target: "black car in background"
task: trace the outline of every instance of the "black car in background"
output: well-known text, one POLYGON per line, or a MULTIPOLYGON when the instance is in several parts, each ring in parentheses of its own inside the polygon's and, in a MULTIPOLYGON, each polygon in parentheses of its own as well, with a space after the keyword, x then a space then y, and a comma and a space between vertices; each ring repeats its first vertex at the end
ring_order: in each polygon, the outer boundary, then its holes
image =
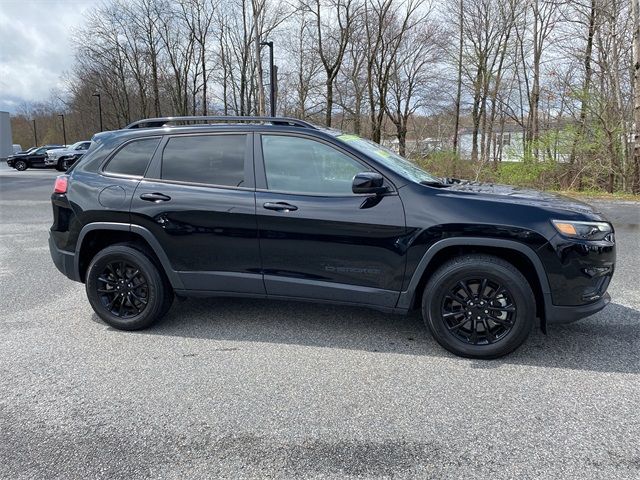
POLYGON ((391 151, 365 139, 286 118, 225 117, 179 117, 138 121, 123 130, 96 134, 93 148, 64 175, 58 176, 52 196, 53 218, 49 241, 52 258, 58 269, 73 280, 85 283, 88 300, 97 314, 110 326, 128 331, 148 327, 166 314, 175 296, 225 296, 304 300, 362 306, 403 314, 418 308, 435 339, 454 354, 478 358, 494 358, 509 353, 523 343, 536 323, 544 330, 548 324, 574 321, 603 309, 611 299, 606 291, 615 268, 615 242, 612 224, 590 206, 558 195, 511 187, 438 179, 391 151))
POLYGON ((45 162, 47 150, 63 148, 65 147, 61 145, 45 145, 45 146, 30 149, 26 152, 13 155, 7 158, 7 165, 16 169, 16 170, 23 171, 29 168, 42 168, 46 167, 45 162))

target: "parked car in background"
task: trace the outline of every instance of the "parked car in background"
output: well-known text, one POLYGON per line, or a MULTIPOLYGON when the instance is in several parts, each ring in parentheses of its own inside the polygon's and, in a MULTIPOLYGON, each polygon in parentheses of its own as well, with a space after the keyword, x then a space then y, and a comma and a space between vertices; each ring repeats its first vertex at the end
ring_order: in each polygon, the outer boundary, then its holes
POLYGON ((249 117, 178 117, 137 121, 124 130, 96 134, 95 147, 56 181, 52 196, 53 216, 49 245, 55 266, 71 279, 85 283, 88 300, 99 317, 113 327, 132 331, 150 326, 167 312, 175 296, 224 296, 306 300, 366 306, 397 314, 419 309, 434 338, 447 350, 464 357, 493 358, 507 354, 523 343, 535 325, 572 322, 602 310, 610 301, 607 289, 615 268, 615 241, 613 227, 594 207, 557 195, 501 185, 437 178, 384 147, 354 135, 347 135, 294 119, 249 117))
POLYGON ((45 162, 45 166, 55 168, 59 171, 64 171, 87 151, 91 145, 91 141, 80 141, 63 148, 49 150, 46 155, 45 162))
POLYGON ((16 154, 21 152, 22 150, 22 146, 19 144, 14 144, 12 145, 13 149, 13 153, 16 154))
POLYGON ((13 155, 8 158, 7 161, 8 166, 15 168, 16 170, 23 171, 29 168, 44 168, 45 166, 44 160, 45 160, 47 151, 64 147, 59 145, 46 145, 35 149, 31 149, 26 153, 13 155))
POLYGON ((18 154, 25 154, 30 153, 38 149, 40 147, 31 147, 31 148, 17 152, 15 153, 18 154))

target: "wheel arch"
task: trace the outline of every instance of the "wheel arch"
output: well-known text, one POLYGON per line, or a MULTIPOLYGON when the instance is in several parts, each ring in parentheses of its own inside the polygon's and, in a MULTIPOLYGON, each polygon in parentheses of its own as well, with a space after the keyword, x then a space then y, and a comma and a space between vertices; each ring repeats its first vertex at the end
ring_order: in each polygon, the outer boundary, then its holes
POLYGON ((177 273, 172 267, 168 258, 161 245, 149 230, 141 226, 126 223, 106 222, 94 222, 86 225, 81 229, 76 246, 74 265, 75 277, 84 283, 88 265, 97 252, 106 247, 118 243, 130 243, 146 252, 154 259, 164 272, 171 285, 175 289, 182 289, 183 285, 177 273))
POLYGON ((452 257, 466 254, 481 253, 493 255, 512 263, 525 276, 533 291, 536 302, 537 316, 541 317, 541 330, 546 331, 546 303, 550 294, 550 289, 548 279, 541 261, 533 249, 521 243, 512 240, 462 237, 457 237, 439 240, 426 251, 413 274, 411 280, 406 290, 400 294, 397 307, 405 309, 410 309, 420 304, 426 283, 439 266, 452 257))

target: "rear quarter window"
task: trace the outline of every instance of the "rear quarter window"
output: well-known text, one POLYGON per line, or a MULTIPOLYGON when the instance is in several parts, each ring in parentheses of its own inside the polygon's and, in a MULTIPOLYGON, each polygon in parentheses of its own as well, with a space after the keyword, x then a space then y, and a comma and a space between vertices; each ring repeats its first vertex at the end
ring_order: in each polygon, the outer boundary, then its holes
POLYGON ((160 141, 160 137, 147 138, 131 141, 118 150, 105 167, 104 171, 108 173, 132 176, 143 176, 152 157, 160 141))

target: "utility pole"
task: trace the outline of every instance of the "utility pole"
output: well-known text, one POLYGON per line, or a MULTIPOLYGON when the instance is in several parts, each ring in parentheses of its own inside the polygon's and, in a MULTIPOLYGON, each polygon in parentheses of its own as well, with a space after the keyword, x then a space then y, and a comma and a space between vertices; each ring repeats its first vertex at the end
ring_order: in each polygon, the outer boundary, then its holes
POLYGON ((66 132, 65 123, 64 114, 60 114, 57 116, 61 117, 62 121, 63 139, 63 143, 66 147, 67 143, 66 132))
POLYGON ((259 44, 262 46, 268 46, 270 50, 269 60, 270 62, 270 115, 275 118, 276 114, 276 70, 274 66, 274 56, 273 41, 266 41, 259 44))
POLYGON ((101 133, 104 129, 103 128, 102 109, 101 104, 101 97, 100 93, 96 93, 91 96, 99 98, 98 99, 99 115, 100 129, 101 133))
POLYGON ((36 122, 35 118, 31 121, 33 122, 34 138, 34 146, 36 147, 38 146, 37 133, 36 122))

